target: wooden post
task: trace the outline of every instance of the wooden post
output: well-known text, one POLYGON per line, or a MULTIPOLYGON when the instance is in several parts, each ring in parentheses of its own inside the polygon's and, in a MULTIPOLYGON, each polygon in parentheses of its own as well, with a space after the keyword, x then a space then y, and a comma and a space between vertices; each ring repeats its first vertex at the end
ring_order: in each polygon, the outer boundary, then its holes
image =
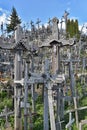
POLYGON ((16 43, 20 41, 22 38, 23 35, 22 31, 23 33, 22 27, 18 24, 15 29, 15 41, 16 43))
POLYGON ((74 105, 75 110, 76 108, 75 113, 76 121, 77 129, 79 127, 78 114, 77 106, 77 102, 76 97, 73 97, 74 105))
POLYGON ((54 111, 53 103, 52 92, 52 88, 50 82, 48 85, 48 100, 49 106, 50 120, 51 130, 56 130, 55 120, 54 111))
POLYGON ((44 83, 44 130, 49 130, 49 125, 48 112, 48 88, 47 90, 48 85, 47 82, 45 85, 44 83))
MULTIPOLYGON (((21 85, 20 85, 16 83, 14 87, 14 107, 15 117, 14 130, 21 130, 22 128, 21 124, 22 126, 21 121, 21 115, 19 115, 21 110, 20 109, 19 105, 20 103, 20 93, 21 85)), ((15 48, 19 50, 15 50, 15 54, 14 67, 14 81, 17 80, 21 80, 22 76, 22 69, 21 65, 22 65, 21 53, 21 49, 15 48)), ((19 25, 14 29, 16 29, 15 32, 15 45, 17 45, 17 43, 21 40, 22 36, 22 29, 20 25, 19 25)))
POLYGON ((67 125, 66 124, 66 128, 69 128, 67 129, 72 130, 72 127, 71 129, 73 122, 74 124, 75 119, 73 118, 72 120, 72 114, 73 113, 69 112, 69 121, 67 125))
MULTIPOLYGON (((54 41, 52 51, 52 66, 53 72, 54 74, 58 72, 56 71, 59 71, 60 67, 60 59, 59 52, 60 48, 58 44, 58 41, 56 44, 54 41)), ((55 41, 57 41, 59 40, 59 31, 58 26, 59 20, 57 18, 53 18, 52 21, 53 24, 52 29, 52 36, 54 40, 55 38, 55 41)), ((59 42, 59 44, 60 44, 60 43, 59 42)))
MULTIPOLYGON (((72 118, 72 113, 70 111, 69 116, 69 122, 71 122, 72 118)), ((72 129, 70 125, 70 127, 69 130, 71 130, 72 129)))
POLYGON ((28 78, 28 66, 26 62, 25 69, 25 74, 24 87, 25 91, 24 98, 24 130, 27 130, 28 123, 27 125, 28 121, 27 123, 28 110, 27 106, 28 94, 28 86, 27 82, 28 78))
MULTIPOLYGON (((19 113, 17 112, 21 111, 19 109, 19 104, 18 106, 19 102, 17 101, 19 101, 17 97, 18 95, 19 97, 21 96, 17 94, 21 93, 19 91, 21 90, 18 89, 19 85, 17 83, 14 87, 14 99, 15 97, 14 101, 14 105, 15 117, 14 129, 16 130, 20 130, 19 129, 21 130, 21 119, 20 115, 18 115, 19 113)), ((21 70, 21 57, 18 51, 17 51, 15 55, 15 59, 14 68, 14 80, 21 80, 21 75, 22 77, 21 70)))
POLYGON ((82 125, 80 121, 79 126, 79 130, 82 130, 82 125))
POLYGON ((73 99, 75 112, 76 124, 78 129, 78 122, 79 124, 78 117, 77 104, 76 93, 75 86, 75 82, 73 70, 72 62, 77 62, 79 60, 72 60, 71 58, 71 54, 69 52, 69 56, 68 60, 66 60, 64 61, 69 63, 69 69, 70 83, 71 95, 73 99))
POLYGON ((83 125, 86 124, 87 124, 87 120, 81 120, 81 122, 79 124, 79 130, 83 130, 83 125))
MULTIPOLYGON (((44 130, 49 130, 49 122, 48 113, 49 109, 48 104, 48 82, 50 81, 44 83, 44 130)), ((48 73, 49 69, 49 64, 48 60, 45 60, 44 73, 48 73)))
POLYGON ((75 110, 76 109, 75 113, 76 121, 77 129, 78 127, 78 123, 79 125, 78 121, 78 117, 77 104, 76 96, 75 87, 75 83, 73 71, 72 65, 72 61, 70 59, 69 67, 70 73, 70 77, 71 85, 70 83, 72 94, 74 105, 75 110))
MULTIPOLYGON (((35 84, 32 84, 31 86, 32 98, 32 112, 36 113, 35 112, 35 108, 36 110, 35 105, 35 84)), ((34 72, 34 60, 33 53, 32 51, 31 58, 32 58, 31 61, 31 72, 34 72)))
POLYGON ((58 88, 57 91, 57 127, 56 125, 57 130, 61 130, 60 115, 60 103, 61 105, 60 100, 60 88, 58 88))

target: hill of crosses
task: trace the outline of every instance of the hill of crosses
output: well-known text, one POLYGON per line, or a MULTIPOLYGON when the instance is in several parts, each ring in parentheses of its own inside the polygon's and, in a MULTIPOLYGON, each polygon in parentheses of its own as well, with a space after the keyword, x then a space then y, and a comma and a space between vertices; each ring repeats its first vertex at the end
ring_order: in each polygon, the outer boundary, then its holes
POLYGON ((87 130, 87 38, 85 34, 83 35, 81 31, 78 30, 78 20, 71 20, 68 18, 69 12, 65 11, 63 16, 60 21, 56 16, 51 19, 49 19, 48 24, 41 24, 41 22, 38 18, 36 24, 32 21, 30 23, 31 28, 29 30, 26 25, 23 27, 19 24, 15 27, 15 31, 10 34, 5 32, 5 34, 3 29, 0 38, 0 130, 83 130, 87 130), (62 26, 65 25, 65 28, 62 26), (73 22, 73 24, 69 24, 73 22))

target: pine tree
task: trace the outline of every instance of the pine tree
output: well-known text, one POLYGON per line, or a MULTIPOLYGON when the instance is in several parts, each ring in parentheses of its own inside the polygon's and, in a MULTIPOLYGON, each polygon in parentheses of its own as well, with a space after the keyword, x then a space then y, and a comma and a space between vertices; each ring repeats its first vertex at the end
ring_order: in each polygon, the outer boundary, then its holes
POLYGON ((75 35, 74 30, 74 20, 72 18, 71 23, 71 32, 70 36, 73 37, 75 35))
POLYGON ((22 23, 21 22, 21 20, 20 20, 16 10, 13 6, 12 11, 10 17, 10 18, 9 22, 11 23, 7 24, 7 31, 8 33, 15 30, 15 28, 17 25, 18 24, 22 23))
POLYGON ((78 24, 78 20, 75 20, 75 33, 78 34, 79 32, 78 24))

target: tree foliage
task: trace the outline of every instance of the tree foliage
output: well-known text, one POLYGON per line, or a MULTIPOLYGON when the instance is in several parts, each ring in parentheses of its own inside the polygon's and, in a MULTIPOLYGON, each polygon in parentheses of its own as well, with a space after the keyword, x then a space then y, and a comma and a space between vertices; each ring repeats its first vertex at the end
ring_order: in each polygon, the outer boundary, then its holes
POLYGON ((67 22, 67 24, 66 28, 67 26, 66 30, 67 34, 70 34, 67 36, 72 37, 79 34, 78 21, 79 20, 75 20, 71 19, 73 20, 68 19, 67 22))
POLYGON ((7 24, 7 31, 8 33, 15 30, 15 28, 17 25, 18 24, 22 23, 21 22, 20 18, 19 17, 15 8, 13 6, 12 10, 9 21, 9 24, 7 24))

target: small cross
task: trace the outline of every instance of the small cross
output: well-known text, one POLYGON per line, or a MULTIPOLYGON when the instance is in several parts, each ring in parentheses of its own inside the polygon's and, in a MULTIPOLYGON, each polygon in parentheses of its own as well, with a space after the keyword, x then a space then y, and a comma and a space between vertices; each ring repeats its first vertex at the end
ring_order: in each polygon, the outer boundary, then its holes
POLYGON ((51 21, 50 17, 48 23, 50 26, 51 21))
POLYGON ((0 117, 5 117, 6 119, 6 126, 7 128, 9 124, 8 120, 8 116, 14 113, 11 111, 12 112, 8 112, 8 109, 6 105, 3 111, 0 115, 0 117))
POLYGON ((63 16, 66 20, 67 18, 67 17, 69 14, 65 9, 65 12, 63 16))
POLYGON ((41 21, 40 21, 38 17, 36 24, 38 25, 38 29, 39 29, 39 25, 41 21))

